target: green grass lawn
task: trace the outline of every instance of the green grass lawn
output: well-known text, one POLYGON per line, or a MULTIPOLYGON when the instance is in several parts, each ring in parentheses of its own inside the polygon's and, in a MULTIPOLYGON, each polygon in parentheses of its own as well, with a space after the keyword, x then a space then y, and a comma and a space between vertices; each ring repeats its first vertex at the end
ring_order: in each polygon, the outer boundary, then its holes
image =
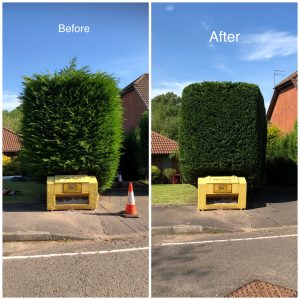
POLYGON ((46 201, 46 184, 33 182, 31 181, 18 182, 6 180, 3 180, 3 188, 21 191, 21 194, 3 196, 3 203, 5 204, 9 203, 20 204, 28 204, 41 203, 46 201))
POLYGON ((173 204, 171 205, 186 204, 197 204, 197 190, 194 186, 187 184, 152 184, 152 205, 166 205, 173 204))

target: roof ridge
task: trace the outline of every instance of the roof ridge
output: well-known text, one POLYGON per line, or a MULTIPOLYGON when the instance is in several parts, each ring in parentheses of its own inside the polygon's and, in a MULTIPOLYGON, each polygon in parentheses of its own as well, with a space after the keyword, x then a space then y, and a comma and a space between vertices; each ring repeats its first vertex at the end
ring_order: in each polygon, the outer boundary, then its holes
POLYGON ((288 76, 286 77, 282 80, 274 87, 275 89, 286 83, 290 81, 292 81, 293 85, 294 84, 293 79, 298 76, 298 72, 296 69, 296 71, 292 73, 288 76))
POLYGON ((8 128, 4 127, 2 127, 2 128, 15 134, 19 136, 19 134, 12 130, 8 128))
POLYGON ((144 73, 137 78, 137 79, 132 82, 134 84, 132 85, 136 85, 140 80, 142 80, 143 77, 148 76, 149 76, 149 73, 144 73))

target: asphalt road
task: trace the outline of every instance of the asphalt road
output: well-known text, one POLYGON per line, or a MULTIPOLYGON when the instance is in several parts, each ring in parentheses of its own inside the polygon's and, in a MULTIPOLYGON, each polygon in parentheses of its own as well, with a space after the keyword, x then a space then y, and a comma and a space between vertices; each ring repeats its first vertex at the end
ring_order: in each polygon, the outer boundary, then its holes
POLYGON ((148 297, 148 243, 144 236, 130 239, 89 242, 56 242, 4 243, 3 278, 3 297, 9 297, 148 297))
POLYGON ((278 229, 262 230, 249 233, 203 235, 187 235, 163 237, 159 236, 153 238, 152 259, 152 297, 222 297, 255 279, 265 281, 295 290, 297 290, 297 237, 293 236, 297 233, 296 226, 278 229))

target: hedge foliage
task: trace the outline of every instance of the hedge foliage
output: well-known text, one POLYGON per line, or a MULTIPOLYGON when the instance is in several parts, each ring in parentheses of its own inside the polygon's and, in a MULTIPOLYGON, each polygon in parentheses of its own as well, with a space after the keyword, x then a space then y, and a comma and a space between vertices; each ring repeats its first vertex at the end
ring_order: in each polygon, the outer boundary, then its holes
POLYGON ((53 74, 34 74, 30 77, 24 77, 23 90, 21 97, 23 114, 22 131, 24 143, 21 158, 27 173, 35 178, 42 179, 49 175, 66 174, 78 174, 93 175, 98 178, 100 190, 104 190, 110 187, 118 168, 122 138, 122 111, 120 98, 116 80, 108 74, 99 72, 92 74, 86 66, 77 70, 77 64, 74 58, 69 66, 53 74))
POLYGON ((180 166, 184 181, 195 184, 198 177, 209 176, 223 176, 230 175, 245 176, 250 190, 254 189, 262 177, 265 160, 267 129, 263 97, 257 85, 245 83, 219 82, 205 82, 188 85, 183 91, 180 118, 179 146, 180 152, 180 166))

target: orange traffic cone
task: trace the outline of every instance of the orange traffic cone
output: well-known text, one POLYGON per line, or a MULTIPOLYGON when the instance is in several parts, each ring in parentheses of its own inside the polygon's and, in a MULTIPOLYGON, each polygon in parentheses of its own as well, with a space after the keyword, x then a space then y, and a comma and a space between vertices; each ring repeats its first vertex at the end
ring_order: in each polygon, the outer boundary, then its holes
POLYGON ((128 191, 128 202, 126 206, 125 212, 123 214, 124 217, 138 218, 138 215, 136 206, 134 196, 133 187, 132 182, 129 182, 128 191))

